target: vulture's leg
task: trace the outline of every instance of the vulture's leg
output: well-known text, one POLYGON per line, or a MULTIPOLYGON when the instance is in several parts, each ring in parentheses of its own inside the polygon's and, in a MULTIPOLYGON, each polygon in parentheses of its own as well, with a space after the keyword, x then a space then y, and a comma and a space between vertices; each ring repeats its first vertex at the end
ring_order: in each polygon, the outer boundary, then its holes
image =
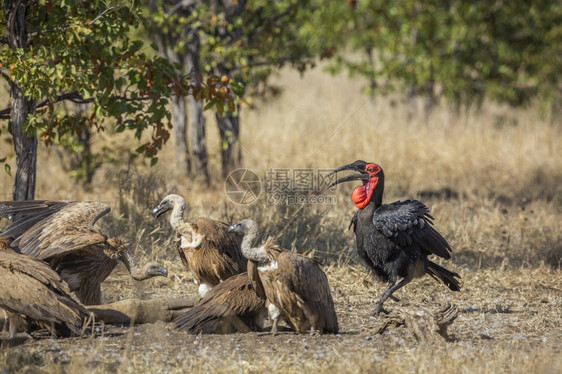
POLYGON ((317 329, 316 330, 314 326, 311 326, 310 331, 310 336, 320 335, 319 334, 319 333, 317 329))
POLYGON ((271 330, 272 335, 275 336, 277 335, 278 326, 279 318, 281 317, 274 318, 271 330))
POLYGON ((9 330, 9 321, 8 312, 6 310, 2 309, 4 314, 4 323, 2 333, 7 333, 9 330))
POLYGON ((12 339, 15 337, 17 331, 16 326, 14 323, 9 323, 9 338, 12 339))
POLYGON ((7 316, 8 330, 10 339, 14 338, 19 330, 27 338, 33 339, 29 332, 30 330, 30 324, 28 320, 20 314, 16 313, 11 313, 6 312, 7 316))
POLYGON ((272 326, 271 333, 272 333, 274 337, 277 333, 277 331, 279 320, 281 316, 281 312, 279 308, 275 305, 273 303, 269 302, 267 306, 268 311, 268 315, 270 319, 272 322, 272 326))

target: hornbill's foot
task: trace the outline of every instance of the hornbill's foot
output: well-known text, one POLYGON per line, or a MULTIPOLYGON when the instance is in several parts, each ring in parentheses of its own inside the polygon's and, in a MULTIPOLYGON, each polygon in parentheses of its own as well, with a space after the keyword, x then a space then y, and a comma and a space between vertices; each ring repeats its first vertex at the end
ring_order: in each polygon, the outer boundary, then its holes
POLYGON ((373 316, 376 316, 381 314, 382 313, 386 314, 387 315, 391 313, 383 308, 383 304, 379 302, 377 302, 375 308, 374 313, 373 311, 373 316))

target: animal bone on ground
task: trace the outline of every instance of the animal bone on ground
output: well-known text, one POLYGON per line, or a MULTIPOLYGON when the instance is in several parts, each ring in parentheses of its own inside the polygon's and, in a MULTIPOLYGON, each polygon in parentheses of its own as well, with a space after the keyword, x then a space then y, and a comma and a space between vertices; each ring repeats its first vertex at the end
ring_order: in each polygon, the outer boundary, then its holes
POLYGON ((447 327, 452 324, 458 315, 459 311, 458 306, 446 302, 438 311, 434 312, 426 308, 415 306, 406 306, 395 309, 389 314, 381 317, 382 320, 375 329, 375 333, 381 334, 389 328, 403 326, 414 336, 417 341, 428 340, 448 340, 447 327))
POLYGON ((194 305, 193 301, 183 298, 174 298, 170 299, 158 298, 149 300, 131 299, 123 300, 108 304, 93 306, 89 306, 88 309, 95 314, 96 321, 102 321, 106 323, 124 323, 128 324, 132 321, 136 324, 149 323, 153 323, 157 321, 169 322, 186 311, 194 305))

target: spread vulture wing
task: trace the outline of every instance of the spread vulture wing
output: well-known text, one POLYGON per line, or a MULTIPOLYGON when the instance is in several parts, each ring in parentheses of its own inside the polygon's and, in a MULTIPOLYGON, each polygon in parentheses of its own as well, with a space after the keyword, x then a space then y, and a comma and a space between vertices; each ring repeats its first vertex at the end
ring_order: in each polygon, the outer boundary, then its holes
POLYGON ((14 222, 1 233, 2 237, 9 238, 15 238, 20 236, 28 229, 38 222, 59 210, 63 206, 68 202, 59 201, 33 200, 35 201, 6 201, 0 202, 0 218, 8 218, 14 222))
POLYGON ((433 254, 446 259, 450 259, 452 250, 447 241, 432 227, 432 223, 433 218, 424 204, 416 200, 408 200, 403 202, 398 201, 393 203, 380 206, 375 212, 373 216, 373 223, 376 229, 400 247, 404 248, 412 246, 418 246, 426 254, 433 254))
POLYGON ((96 221, 110 211, 109 206, 103 203, 95 202, 76 202, 23 201, 19 202, 0 202, 0 207, 8 207, 1 211, 21 216, 2 233, 3 238, 9 235, 15 238, 11 245, 22 253, 41 259, 45 259, 50 257, 67 253, 86 246, 104 242, 108 237, 93 228, 96 221))
POLYGON ((203 217, 198 217, 192 224, 193 230, 204 236, 209 245, 217 249, 221 254, 225 254, 234 260, 239 266, 242 271, 246 271, 247 264, 247 260, 243 255, 240 249, 240 245, 242 240, 242 236, 235 234, 231 234, 227 232, 228 225, 225 223, 203 217))
POLYGON ((265 298, 259 297, 256 293, 248 277, 247 273, 242 273, 229 278, 220 284, 214 287, 191 309, 179 317, 174 321, 176 329, 181 330, 188 331, 192 333, 210 333, 231 332, 233 325, 237 331, 243 329, 258 330, 257 326, 253 326, 253 317, 258 316, 261 312, 265 317, 265 298))
POLYGON ((55 323, 66 336, 69 330, 76 334, 80 334, 83 319, 90 315, 88 311, 68 295, 69 290, 58 274, 42 261, 17 253, 0 250, 0 277, 2 281, 0 285, 0 307, 14 313, 21 313, 36 321, 42 322, 55 323))
POLYGON ((309 307, 311 311, 316 317, 318 321, 318 328, 321 332, 338 333, 338 324, 333 301, 328 281, 325 274, 314 260, 302 255, 286 251, 278 256, 278 263, 279 269, 283 269, 282 273, 286 283, 309 307))

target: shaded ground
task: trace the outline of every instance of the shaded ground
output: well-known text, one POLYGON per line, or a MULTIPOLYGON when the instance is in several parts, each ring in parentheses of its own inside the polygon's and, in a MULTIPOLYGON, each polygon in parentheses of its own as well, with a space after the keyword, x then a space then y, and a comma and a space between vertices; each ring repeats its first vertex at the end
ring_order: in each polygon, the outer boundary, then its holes
MULTIPOLYGON (((417 341, 407 327, 390 328, 380 336, 374 333, 381 319, 370 315, 382 285, 372 284, 361 267, 331 267, 326 269, 332 286, 341 330, 341 334, 320 336, 298 335, 287 332, 275 337, 269 335, 247 334, 195 336, 173 331, 170 324, 160 322, 132 327, 114 326, 97 326, 95 336, 65 339, 52 339, 43 332, 35 333, 37 339, 12 348, 4 348, 0 358, 0 367, 12 372, 72 372, 85 369, 96 372, 198 372, 327 371, 389 371, 430 372, 449 370, 456 372, 562 372, 562 273, 548 268, 463 271, 464 287, 462 293, 453 293, 430 279, 418 280, 399 293, 400 303, 389 301, 386 308, 395 309, 403 305, 422 306, 435 310, 444 302, 454 302, 461 311, 456 321, 449 327, 450 341, 417 341)), ((180 270, 165 281, 154 280, 147 284, 131 283, 121 271, 115 273, 105 285, 105 299, 111 301, 124 297, 195 296, 195 287, 180 270)))

